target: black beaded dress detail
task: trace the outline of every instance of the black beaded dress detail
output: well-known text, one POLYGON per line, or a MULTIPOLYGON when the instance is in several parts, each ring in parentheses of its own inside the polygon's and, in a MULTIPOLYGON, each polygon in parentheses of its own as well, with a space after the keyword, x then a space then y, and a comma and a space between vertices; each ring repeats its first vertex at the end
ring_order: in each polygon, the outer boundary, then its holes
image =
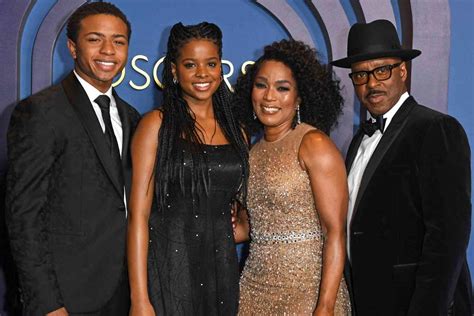
POLYGON ((171 183, 164 210, 158 210, 154 206, 150 219, 150 234, 148 260, 148 279, 150 299, 158 315, 236 315, 238 307, 239 285, 239 269, 231 222, 231 203, 237 194, 241 181, 242 168, 239 156, 231 145, 201 145, 207 162, 207 183, 200 189, 192 185, 192 162, 191 155, 186 153, 191 152, 191 144, 181 140, 176 144, 183 153, 183 160, 175 162, 184 166, 184 173, 171 183), (196 190, 197 196, 193 207, 192 190, 196 190))

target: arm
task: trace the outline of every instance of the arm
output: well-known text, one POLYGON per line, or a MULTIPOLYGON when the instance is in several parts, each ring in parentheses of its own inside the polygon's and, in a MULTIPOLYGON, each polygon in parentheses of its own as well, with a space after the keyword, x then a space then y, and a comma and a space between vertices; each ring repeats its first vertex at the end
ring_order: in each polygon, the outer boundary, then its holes
POLYGON ((127 237, 127 250, 128 266, 131 295, 131 306, 130 315, 154 315, 153 308, 149 300, 147 286, 147 265, 148 245, 149 235, 148 230, 149 218, 154 192, 154 170, 158 144, 158 134, 161 123, 161 112, 153 111, 143 117, 136 130, 133 139, 131 148, 132 160, 132 179, 131 192, 129 204, 129 215, 127 237))
POLYGON ((300 164, 309 176, 315 203, 325 236, 323 255, 322 274, 318 302, 314 315, 333 315, 336 299, 343 272, 345 257, 345 225, 347 212, 348 196, 346 173, 343 160, 338 150, 328 137, 319 131, 312 131, 305 135, 300 146, 299 155, 300 164))
POLYGON ((42 104, 33 104, 30 98, 18 104, 12 115, 7 136, 8 152, 8 168, 6 198, 6 220, 12 252, 17 267, 26 311, 35 315, 42 315, 61 308, 63 304, 51 258, 47 233, 49 224, 48 195, 51 171, 59 155, 59 151, 56 147, 56 136, 49 123, 42 112, 43 108, 42 104))
POLYGON ((428 129, 422 146, 419 162, 419 185, 422 214, 425 227, 425 233, 421 255, 416 273, 416 285, 411 301, 408 315, 446 315, 455 291, 461 269, 465 261, 467 244, 469 239, 471 220, 471 206, 470 151, 468 142, 464 131, 457 121, 449 117, 444 117, 434 122, 428 129))

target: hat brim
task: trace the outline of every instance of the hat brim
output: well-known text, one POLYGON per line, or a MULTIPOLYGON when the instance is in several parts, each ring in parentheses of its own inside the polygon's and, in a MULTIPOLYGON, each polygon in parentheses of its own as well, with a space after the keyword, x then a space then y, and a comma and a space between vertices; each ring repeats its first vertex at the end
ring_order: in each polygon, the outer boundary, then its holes
POLYGON ((380 58, 391 57, 398 57, 405 61, 411 60, 421 54, 421 50, 412 49, 408 50, 404 49, 402 50, 394 50, 378 52, 355 55, 341 59, 330 62, 330 64, 337 67, 346 68, 351 68, 352 64, 357 62, 380 58))

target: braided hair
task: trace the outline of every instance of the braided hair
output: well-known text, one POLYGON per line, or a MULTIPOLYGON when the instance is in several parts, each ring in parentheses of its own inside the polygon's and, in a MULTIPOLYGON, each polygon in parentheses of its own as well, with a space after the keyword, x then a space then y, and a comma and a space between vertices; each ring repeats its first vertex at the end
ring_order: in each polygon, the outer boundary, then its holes
MULTIPOLYGON (((318 54, 315 49, 302 42, 291 39, 284 39, 264 47, 264 54, 252 65, 247 68, 247 72, 238 78, 235 88, 233 107, 241 110, 235 112, 238 120, 245 126, 250 134, 259 134, 264 126, 253 115, 253 108, 251 98, 255 77, 265 61, 271 60, 281 62, 290 69, 295 80, 301 102, 299 106, 301 121, 311 125, 329 134, 332 128, 336 126, 338 117, 342 113, 343 103, 339 81, 334 76, 330 68, 320 63, 318 59, 318 54)), ((296 125, 296 115, 293 121, 293 129, 296 125)))
MULTIPOLYGON (((200 188, 206 190, 208 182, 206 157, 203 153, 202 141, 197 132, 195 117, 186 101, 183 97, 180 85, 173 82, 172 63, 176 64, 183 46, 193 40, 209 40, 218 47, 219 58, 222 58, 222 33, 218 26, 212 23, 203 22, 198 24, 185 26, 181 23, 175 24, 171 29, 167 45, 167 52, 165 57, 162 77, 163 87, 162 123, 158 137, 158 141, 156 189, 158 208, 164 211, 166 203, 166 198, 169 192, 169 186, 173 180, 179 178, 182 190, 184 190, 183 171, 183 164, 176 165, 175 161, 182 161, 185 155, 191 155, 192 190, 193 210, 199 200, 197 192, 200 188), (183 139, 192 143, 192 153, 185 153, 177 149, 177 142, 183 139)), ((239 126, 234 119, 230 103, 231 97, 230 92, 223 80, 212 97, 212 102, 215 118, 226 138, 240 157, 242 169, 242 182, 237 199, 246 206, 247 185, 249 171, 248 162, 248 145, 239 126)))

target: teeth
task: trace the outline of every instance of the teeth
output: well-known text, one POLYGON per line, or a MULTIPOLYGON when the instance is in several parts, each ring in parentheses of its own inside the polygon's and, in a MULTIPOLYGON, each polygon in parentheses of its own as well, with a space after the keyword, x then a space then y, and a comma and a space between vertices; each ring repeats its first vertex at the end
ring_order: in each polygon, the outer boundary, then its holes
POLYGON ((271 114, 275 113, 279 111, 279 108, 274 107, 270 107, 264 106, 262 107, 264 111, 271 114))
POLYGON ((194 83, 194 85, 200 88, 204 88, 209 86, 211 84, 207 83, 194 83))
POLYGON ((98 63, 106 66, 110 66, 114 65, 114 62, 99 61, 96 62, 98 63))

